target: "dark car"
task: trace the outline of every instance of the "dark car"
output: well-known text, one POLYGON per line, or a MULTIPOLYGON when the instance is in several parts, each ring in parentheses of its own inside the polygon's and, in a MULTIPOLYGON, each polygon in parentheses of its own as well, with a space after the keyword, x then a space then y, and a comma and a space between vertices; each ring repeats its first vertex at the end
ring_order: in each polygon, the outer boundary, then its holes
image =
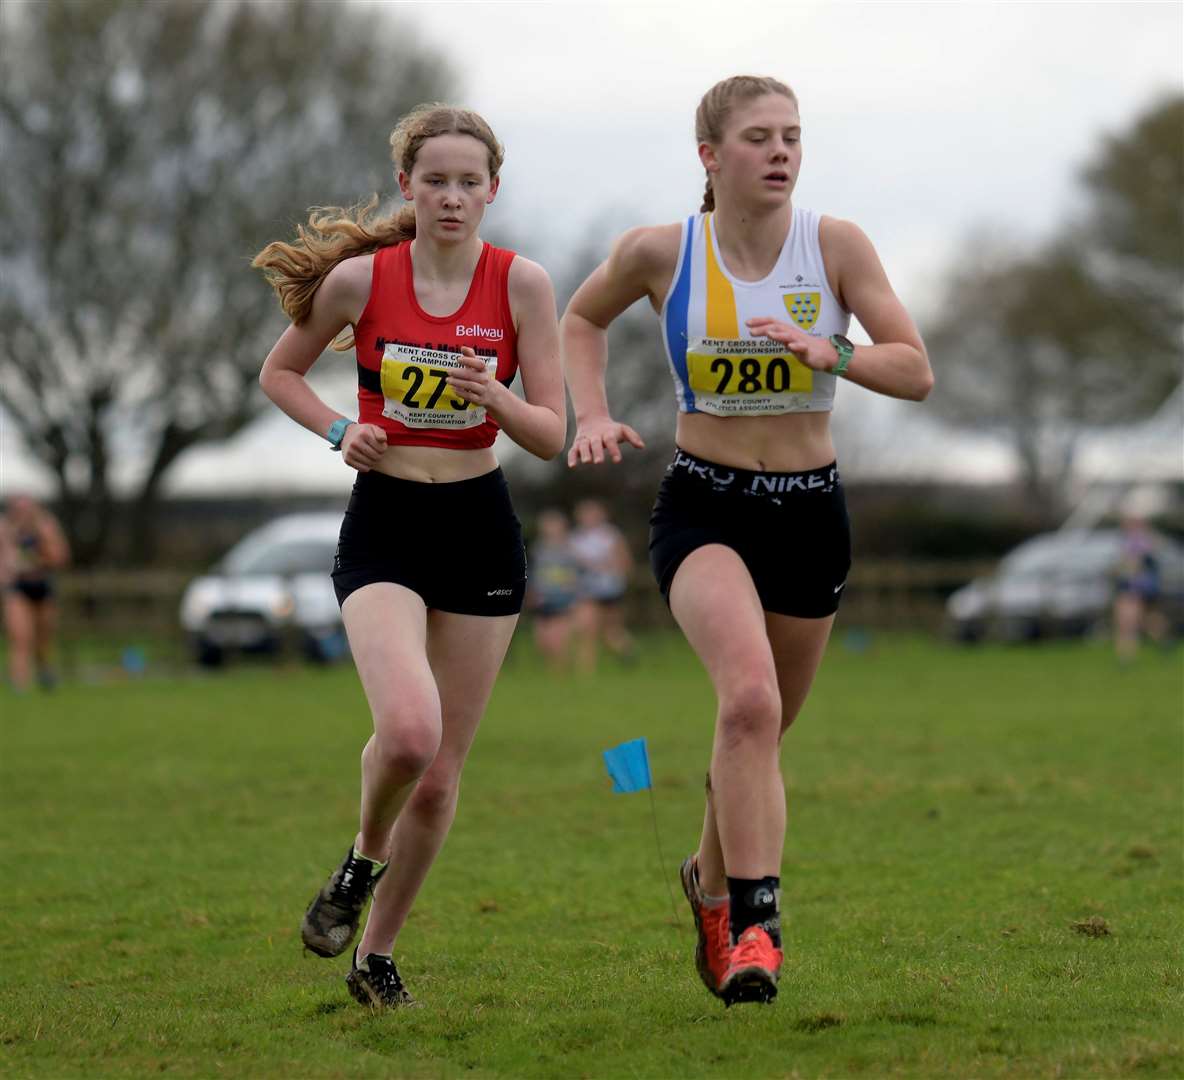
MULTIPOLYGON (((1079 636, 1096 632, 1107 624, 1121 557, 1122 533, 1117 529, 1067 530, 1038 535, 1020 545, 1003 558, 995 574, 973 581, 949 596, 946 609, 950 636, 970 643, 988 638, 1016 641, 1063 636, 1079 636)), ((1184 627, 1184 547, 1167 536, 1153 534, 1161 588, 1157 604, 1173 631, 1184 627)))

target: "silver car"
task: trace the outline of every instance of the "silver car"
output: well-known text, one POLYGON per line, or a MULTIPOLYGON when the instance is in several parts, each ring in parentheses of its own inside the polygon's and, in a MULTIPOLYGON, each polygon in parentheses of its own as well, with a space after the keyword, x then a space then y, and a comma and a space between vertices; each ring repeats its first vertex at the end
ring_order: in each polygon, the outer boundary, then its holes
POLYGON ((183 593, 179 617, 199 664, 218 667, 233 652, 274 654, 293 650, 317 661, 331 661, 347 654, 348 648, 330 575, 341 522, 340 512, 291 514, 274 520, 243 537, 210 572, 192 581, 183 593))
MULTIPOLYGON (((960 641, 972 642, 988 638, 1017 641, 1059 636, 1077 636, 1094 632, 1107 624, 1121 556, 1122 534, 1117 528, 1092 530, 1067 530, 1039 535, 1023 543, 1006 555, 993 575, 975 580, 952 594, 946 602, 949 634, 960 641)), ((1173 630, 1184 624, 1184 547, 1165 535, 1155 534, 1154 555, 1159 567, 1161 592, 1157 603, 1173 630)))

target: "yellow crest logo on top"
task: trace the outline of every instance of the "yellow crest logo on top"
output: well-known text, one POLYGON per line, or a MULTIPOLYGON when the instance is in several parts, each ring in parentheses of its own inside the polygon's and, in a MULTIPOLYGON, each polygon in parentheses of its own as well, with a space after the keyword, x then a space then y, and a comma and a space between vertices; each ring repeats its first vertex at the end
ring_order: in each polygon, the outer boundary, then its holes
POLYGON ((821 298, 820 292, 787 294, 783 296, 783 301, 792 321, 801 329, 807 331, 816 323, 819 313, 821 298))

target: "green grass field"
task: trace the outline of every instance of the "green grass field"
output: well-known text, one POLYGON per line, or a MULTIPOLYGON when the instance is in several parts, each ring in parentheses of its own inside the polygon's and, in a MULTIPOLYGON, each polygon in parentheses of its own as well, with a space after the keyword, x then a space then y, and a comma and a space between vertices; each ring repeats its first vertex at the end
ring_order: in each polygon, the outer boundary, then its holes
POLYGON ((835 644, 784 753, 791 814, 783 880, 787 960, 777 1004, 726 1009, 702 990, 692 967, 693 932, 676 884, 677 863, 695 842, 712 714, 709 688, 695 661, 675 638, 652 641, 640 665, 559 683, 535 666, 523 637, 504 673, 466 771, 457 823, 396 951, 401 970, 423 1008, 373 1015, 349 1000, 341 980, 349 962, 302 955, 297 928, 306 902, 347 846, 356 824, 357 756, 369 725, 353 669, 242 668, 223 675, 64 687, 51 696, 2 697, 3 900, 0 904, 0 1072, 7 1076, 501 1077, 1184 1076, 1181 655, 1146 654, 1124 671, 1102 644, 961 650, 916 640, 879 639, 863 654, 835 644), (612 796, 599 751, 642 734, 649 739, 667 880, 659 876, 647 795, 612 796))

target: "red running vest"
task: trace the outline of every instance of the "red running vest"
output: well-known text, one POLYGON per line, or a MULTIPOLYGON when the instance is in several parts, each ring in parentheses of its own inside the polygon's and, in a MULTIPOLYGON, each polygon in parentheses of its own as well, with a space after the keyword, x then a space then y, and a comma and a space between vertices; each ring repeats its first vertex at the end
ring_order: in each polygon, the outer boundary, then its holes
POLYGON ((421 309, 415 294, 409 241, 378 249, 374 255, 370 297, 354 329, 358 377, 359 422, 382 426, 390 444, 434 446, 455 449, 477 449, 492 446, 499 428, 483 407, 462 400, 445 382, 452 369, 459 367, 460 346, 470 346, 495 378, 509 387, 517 371, 516 335, 508 297, 508 272, 516 253, 485 243, 463 305, 450 316, 433 316, 421 309))

